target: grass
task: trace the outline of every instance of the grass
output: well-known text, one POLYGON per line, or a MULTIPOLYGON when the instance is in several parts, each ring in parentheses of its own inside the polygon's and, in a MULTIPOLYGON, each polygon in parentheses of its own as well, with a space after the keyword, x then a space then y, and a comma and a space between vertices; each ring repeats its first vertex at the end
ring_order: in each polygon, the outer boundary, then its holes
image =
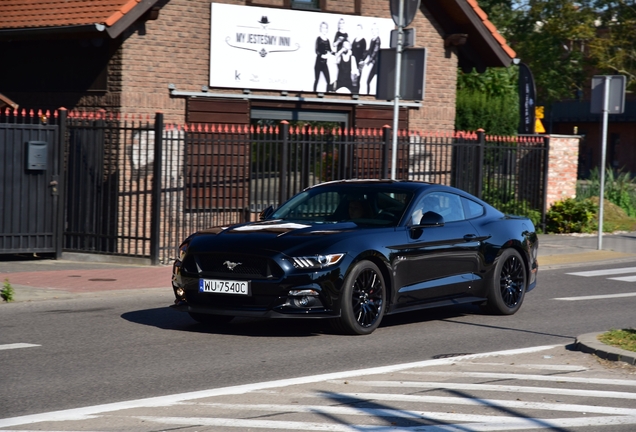
POLYGON ((626 350, 636 352, 636 329, 625 329, 619 330, 613 329, 599 336, 598 339, 602 342, 608 345, 620 348, 626 350))
MULTIPOLYGON (((626 231, 636 231, 636 218, 632 218, 627 215, 625 211, 605 198, 604 203, 603 232, 626 231)), ((593 202, 598 205, 600 199, 596 198, 592 198, 593 202)))

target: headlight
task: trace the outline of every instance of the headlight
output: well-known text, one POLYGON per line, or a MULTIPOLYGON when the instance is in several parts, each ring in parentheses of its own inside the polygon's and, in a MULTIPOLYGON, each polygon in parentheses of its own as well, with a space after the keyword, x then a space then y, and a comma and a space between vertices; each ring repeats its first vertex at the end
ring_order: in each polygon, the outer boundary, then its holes
POLYGON ((187 250, 189 245, 189 241, 185 241, 179 246, 178 251, 178 259, 182 262, 184 258, 187 252, 187 250))
POLYGON ((296 257, 292 257, 293 265, 297 268, 305 269, 318 268, 322 268, 330 266, 338 263, 345 255, 343 252, 339 254, 319 255, 312 256, 296 257))

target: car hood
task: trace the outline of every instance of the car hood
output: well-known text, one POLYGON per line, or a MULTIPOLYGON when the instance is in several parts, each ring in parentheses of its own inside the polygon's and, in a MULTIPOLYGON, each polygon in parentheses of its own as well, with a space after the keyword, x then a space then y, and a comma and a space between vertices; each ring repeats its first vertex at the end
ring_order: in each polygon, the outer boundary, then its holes
POLYGON ((311 253, 326 252, 329 247, 335 245, 340 241, 363 235, 364 231, 386 230, 386 228, 368 228, 360 226, 353 222, 308 224, 281 220, 269 220, 224 227, 217 227, 200 231, 191 236, 188 251, 193 252, 210 252, 218 250, 247 253, 266 250, 287 253, 295 253, 301 250, 314 251, 311 253))

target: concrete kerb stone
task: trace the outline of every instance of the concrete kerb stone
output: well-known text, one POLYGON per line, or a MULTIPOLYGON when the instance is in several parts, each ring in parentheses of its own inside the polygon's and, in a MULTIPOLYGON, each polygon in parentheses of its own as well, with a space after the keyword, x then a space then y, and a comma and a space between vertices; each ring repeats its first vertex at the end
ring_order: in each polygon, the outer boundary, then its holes
POLYGON ((621 361, 632 365, 636 365, 636 352, 629 351, 602 343, 598 340, 598 336, 605 332, 600 332, 598 333, 588 333, 577 337, 575 344, 576 349, 585 353, 593 354, 603 359, 611 361, 621 361))

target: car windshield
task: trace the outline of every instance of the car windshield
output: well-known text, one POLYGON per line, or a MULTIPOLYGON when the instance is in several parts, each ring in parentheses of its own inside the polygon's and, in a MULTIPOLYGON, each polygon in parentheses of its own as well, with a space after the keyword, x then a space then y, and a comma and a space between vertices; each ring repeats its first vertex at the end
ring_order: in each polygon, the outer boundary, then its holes
POLYGON ((401 219, 412 197, 410 192, 395 189, 388 186, 337 184, 329 187, 320 187, 307 190, 293 197, 274 212, 271 218, 276 219, 299 221, 313 223, 330 223, 352 221, 360 225, 379 226, 396 226, 401 219))

